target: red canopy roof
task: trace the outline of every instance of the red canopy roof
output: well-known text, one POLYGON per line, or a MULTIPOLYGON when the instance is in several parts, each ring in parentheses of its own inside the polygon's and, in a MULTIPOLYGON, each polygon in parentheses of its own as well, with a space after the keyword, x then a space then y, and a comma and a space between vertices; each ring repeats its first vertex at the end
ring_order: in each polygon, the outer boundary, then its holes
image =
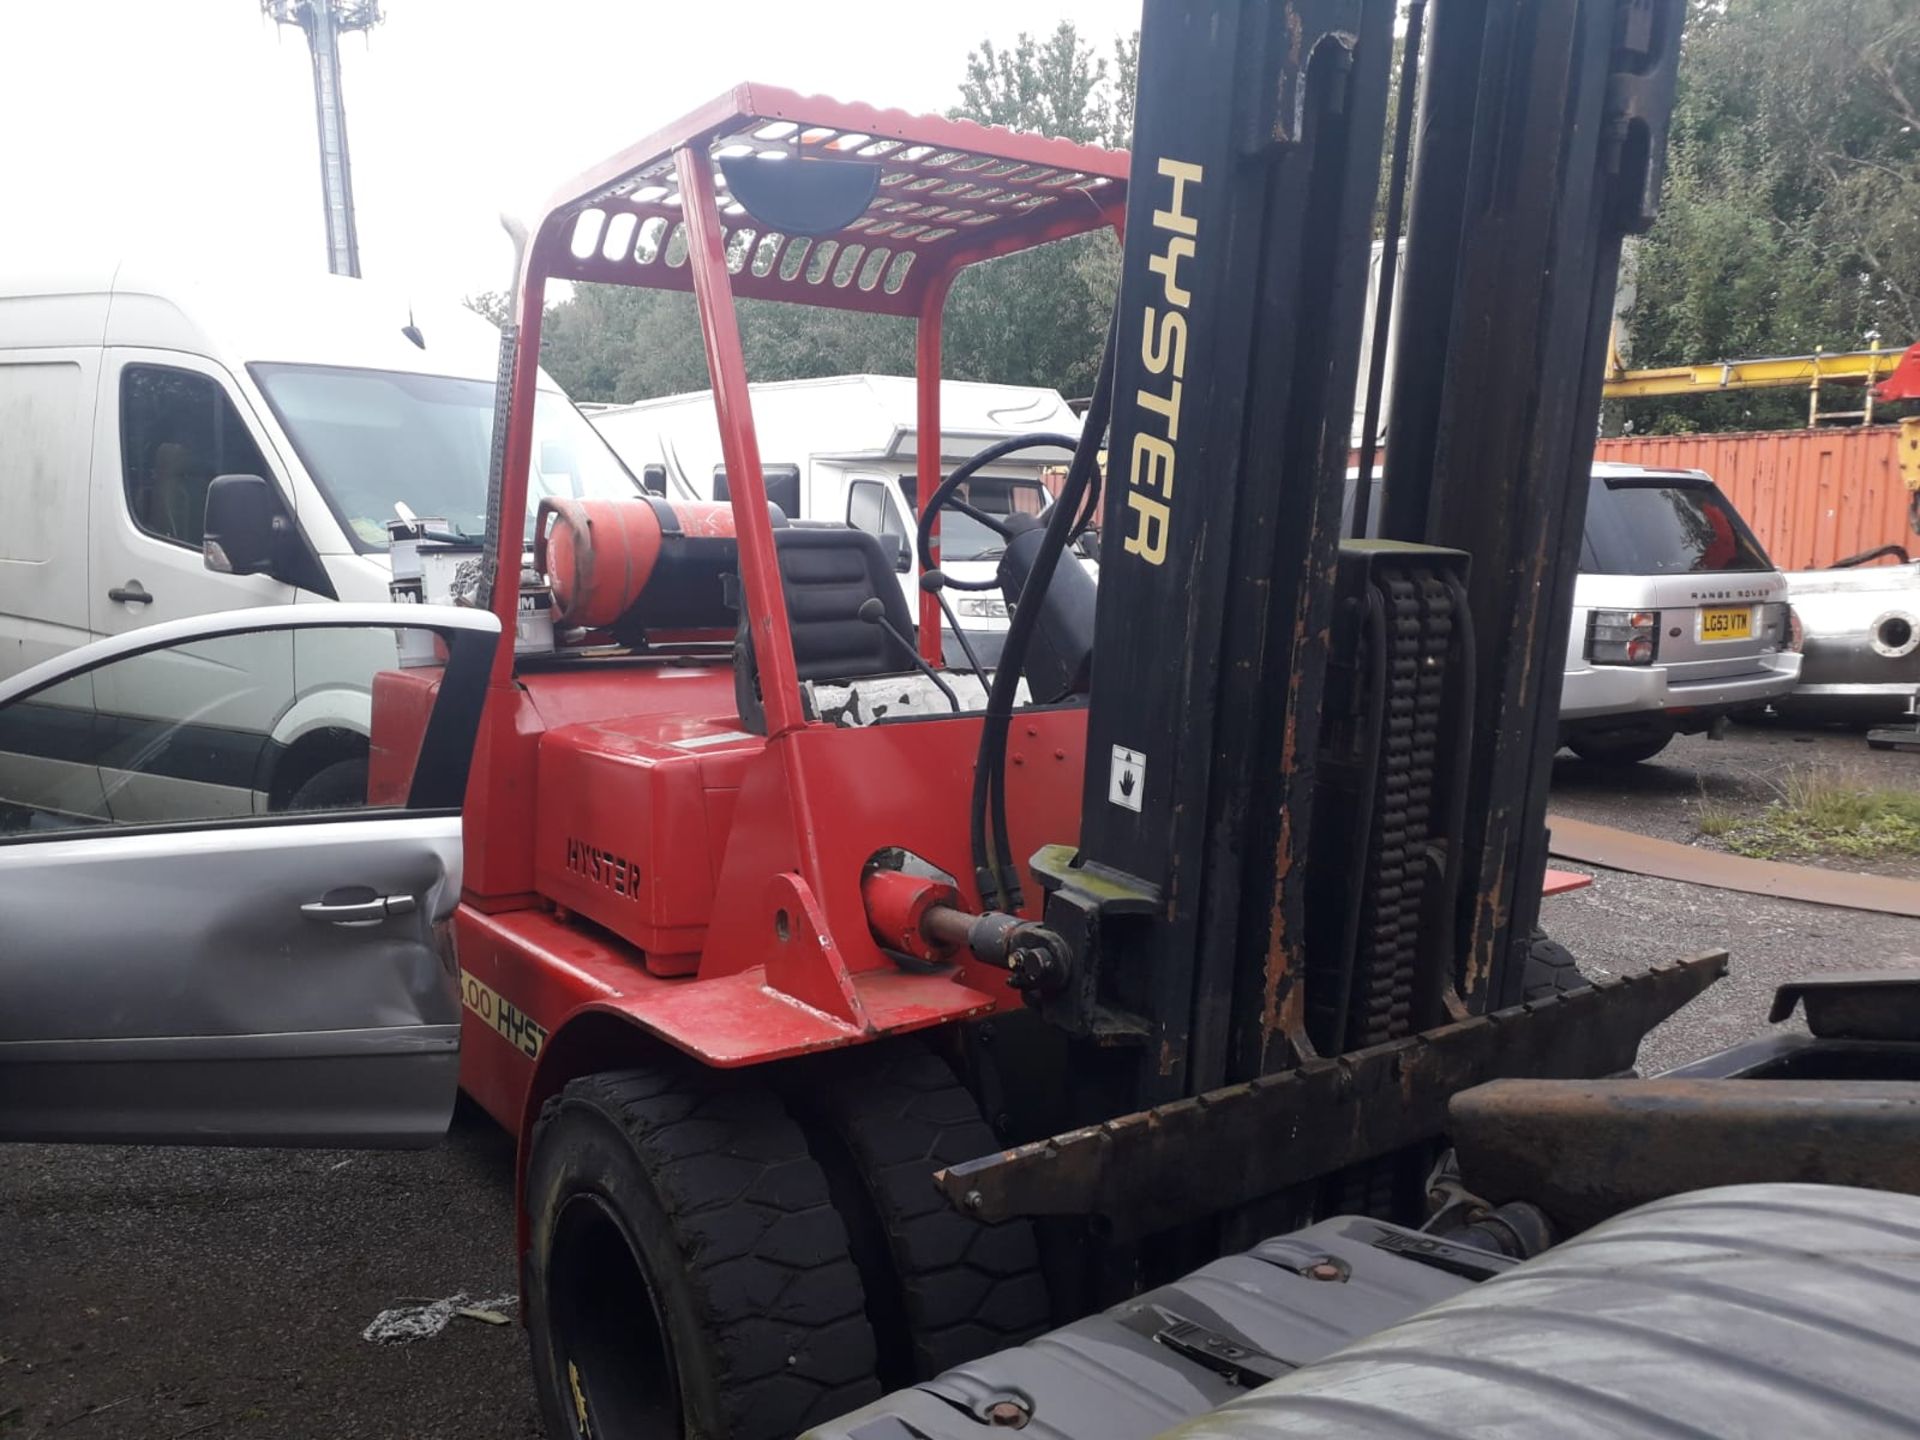
POLYGON ((553 197, 537 233, 535 262, 549 277, 686 290, 692 287, 674 154, 684 146, 705 151, 713 164, 732 287, 738 296, 905 315, 917 315, 929 289, 963 266, 1118 222, 1123 215, 1128 162, 1126 153, 951 119, 912 115, 757 85, 741 85, 576 179, 553 197), (878 187, 866 211, 839 229, 811 236, 782 234, 761 224, 730 196, 718 162, 731 157, 776 156, 863 160, 879 166, 878 187))

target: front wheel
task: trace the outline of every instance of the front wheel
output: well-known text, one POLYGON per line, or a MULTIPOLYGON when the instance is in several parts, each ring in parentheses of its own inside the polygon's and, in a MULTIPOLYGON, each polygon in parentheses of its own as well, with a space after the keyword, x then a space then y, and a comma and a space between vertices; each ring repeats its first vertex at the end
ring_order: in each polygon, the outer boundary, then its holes
POLYGON ((296 812, 364 807, 368 804, 369 760, 362 756, 333 762, 306 779, 293 793, 286 806, 287 811, 296 812))
POLYGON ((790 1093, 847 1225, 878 1347, 879 1377, 889 1389, 908 1385, 997 1350, 1021 1344, 1049 1328, 1050 1306, 1032 1226, 1020 1217, 989 1225, 952 1208, 933 1182, 936 1170, 991 1154, 1001 1144, 972 1097, 941 1058, 911 1039, 824 1056, 790 1093))
POLYGON ((1550 938, 1544 929, 1536 928, 1532 933, 1522 978, 1523 1001, 1535 1001, 1586 988, 1592 983, 1579 969, 1574 955, 1564 946, 1550 938))
POLYGON ((772 1093, 746 1079, 683 1065, 665 1065, 577 1078, 544 1107, 534 1133, 526 1184, 530 1236, 524 1271, 535 1379, 547 1435, 553 1440, 778 1440, 875 1399, 875 1345, 844 1227, 801 1132, 772 1093))

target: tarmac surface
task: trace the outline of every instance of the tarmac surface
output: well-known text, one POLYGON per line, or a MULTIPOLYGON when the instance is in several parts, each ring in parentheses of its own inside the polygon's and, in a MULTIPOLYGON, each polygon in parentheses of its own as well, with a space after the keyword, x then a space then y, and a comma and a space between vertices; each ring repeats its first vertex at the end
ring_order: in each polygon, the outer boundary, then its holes
MULTIPOLYGON (((381 1312, 460 1296, 463 1306, 512 1294, 512 1144, 481 1115, 464 1107, 446 1145, 419 1153, 181 1150, 23 1146, 0 1148, 0 1440, 174 1440, 252 1437, 256 1440, 529 1440, 540 1435, 521 1329, 454 1315, 438 1333, 404 1344, 374 1345, 362 1334, 381 1312)), ((1663 958, 1726 947, 1733 973, 1648 1039, 1640 1067, 1652 1072, 1717 1050, 1762 1030, 1773 986, 1793 976, 1872 965, 1920 965, 1920 926, 1910 921, 1601 872, 1593 888, 1546 902, 1545 924, 1596 973, 1615 972, 1663 958)), ((1920 784, 1920 756, 1874 756, 1855 735, 1739 730, 1727 741, 1684 740, 1624 779, 1564 757, 1555 771, 1555 807, 1572 815, 1685 841, 1694 837, 1686 812, 1702 793, 1763 800, 1782 763, 1884 766, 1887 783, 1920 784)))

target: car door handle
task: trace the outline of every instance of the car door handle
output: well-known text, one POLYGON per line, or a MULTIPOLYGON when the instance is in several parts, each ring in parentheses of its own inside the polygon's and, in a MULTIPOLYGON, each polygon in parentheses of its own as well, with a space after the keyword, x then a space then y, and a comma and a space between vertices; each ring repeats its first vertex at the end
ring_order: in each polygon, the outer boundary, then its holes
POLYGON ((124 585, 109 589, 107 596, 110 601, 132 604, 150 604, 153 598, 137 579, 131 579, 124 585))
POLYGON ((417 907, 415 897, 408 894, 359 898, 356 890, 356 898, 348 900, 334 900, 326 897, 300 906, 301 914, 310 919, 337 924, 373 924, 390 917, 413 913, 417 907))

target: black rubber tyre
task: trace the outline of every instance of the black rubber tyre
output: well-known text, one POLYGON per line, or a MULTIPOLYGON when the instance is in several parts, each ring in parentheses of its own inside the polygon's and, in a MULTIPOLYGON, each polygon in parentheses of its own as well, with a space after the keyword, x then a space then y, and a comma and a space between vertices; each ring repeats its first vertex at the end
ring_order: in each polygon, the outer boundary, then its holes
POLYGON ((1535 929, 1523 972, 1523 1000, 1532 1001, 1586 988, 1592 983, 1580 973, 1574 956, 1566 947, 1551 939, 1544 930, 1535 929))
POLYGON ((1567 745, 1581 759, 1597 765, 1631 765, 1649 760, 1663 751, 1673 738, 1671 734, 1658 735, 1633 735, 1614 737, 1602 735, 1579 736, 1568 740, 1567 745))
POLYGON ((991 1153, 1001 1146, 970 1095, 943 1060, 916 1042, 902 1042, 831 1056, 801 1071, 807 1079, 789 1090, 790 1102, 805 1124, 848 1227, 878 1348, 880 1379, 889 1390, 931 1377, 955 1365, 1030 1339, 1050 1326, 1050 1303, 1032 1227, 1024 1218, 988 1225, 956 1211, 932 1183, 936 1169, 991 1153))
POLYGON ((802 1133, 773 1094, 747 1077, 703 1070, 688 1064, 596 1074, 576 1079, 544 1107, 534 1132, 526 1181, 530 1244, 522 1266, 536 1385, 548 1440, 781 1440, 872 1400, 881 1393, 859 1275, 848 1253, 846 1232, 802 1133))
POLYGON ((289 798, 285 809, 291 812, 364 807, 368 799, 369 763, 365 756, 333 762, 323 767, 302 783, 289 798))

